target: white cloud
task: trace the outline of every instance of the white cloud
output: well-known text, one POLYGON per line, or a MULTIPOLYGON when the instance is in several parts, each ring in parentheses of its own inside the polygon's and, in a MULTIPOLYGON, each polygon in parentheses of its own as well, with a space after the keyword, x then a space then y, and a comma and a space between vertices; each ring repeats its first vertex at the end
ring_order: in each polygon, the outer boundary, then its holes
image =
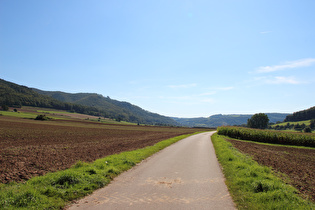
POLYGON ((272 31, 264 31, 260 32, 260 34, 263 34, 272 33, 272 31))
POLYGON ((302 81, 298 81, 295 77, 291 77, 277 76, 275 77, 255 77, 254 80, 257 85, 258 80, 259 81, 263 82, 261 83, 270 84, 300 84, 304 83, 302 81))
POLYGON ((304 59, 293 61, 286 62, 286 63, 281 65, 265 66, 260 67, 257 69, 256 70, 257 73, 267 73, 272 72, 279 71, 287 69, 297 68, 301 67, 305 67, 313 65, 315 63, 315 59, 313 58, 307 58, 309 59, 304 59))
POLYGON ((279 77, 275 77, 271 79, 267 79, 266 82, 266 83, 273 84, 298 84, 302 83, 298 81, 293 77, 285 77, 277 76, 279 77))
POLYGON ((193 83, 189 84, 177 85, 168 85, 169 88, 175 88, 173 89, 178 88, 189 88, 197 86, 197 84, 193 83))

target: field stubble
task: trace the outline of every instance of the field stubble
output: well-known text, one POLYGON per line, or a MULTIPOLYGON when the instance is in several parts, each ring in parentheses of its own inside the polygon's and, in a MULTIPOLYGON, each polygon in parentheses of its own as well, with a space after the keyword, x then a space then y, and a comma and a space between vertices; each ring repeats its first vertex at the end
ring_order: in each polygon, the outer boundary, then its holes
POLYGON ((27 119, 21 119, 1 116, 0 121, 0 183, 7 183, 13 181, 19 182, 27 180, 34 176, 43 175, 47 173, 67 169, 78 161, 90 162, 103 157, 125 151, 129 151, 152 145, 162 140, 181 135, 200 131, 201 129, 180 128, 170 127, 136 126, 118 125, 113 125, 76 120, 61 120, 40 122, 27 119))

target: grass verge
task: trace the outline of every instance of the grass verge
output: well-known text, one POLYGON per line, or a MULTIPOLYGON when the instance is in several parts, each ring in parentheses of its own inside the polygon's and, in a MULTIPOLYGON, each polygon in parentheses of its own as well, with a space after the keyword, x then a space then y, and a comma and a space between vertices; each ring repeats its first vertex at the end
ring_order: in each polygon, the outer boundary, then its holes
POLYGON ((146 158, 172 144, 182 139, 195 134, 191 134, 183 135, 159 142, 155 145, 136 150, 113 155, 100 159, 99 159, 92 163, 78 162, 69 169, 53 173, 46 174, 45 176, 35 177, 29 180, 25 183, 18 183, 0 184, 0 209, 61 209, 71 201, 82 197, 93 192, 93 191, 106 185, 117 175, 129 169, 146 158))
POLYGON ((272 172, 270 168, 260 165, 249 157, 243 154, 234 148, 231 143, 227 142, 224 137, 217 134, 212 135, 212 140, 216 153, 218 159, 222 167, 226 179, 226 183, 233 199, 236 204, 238 209, 315 209, 315 205, 312 203, 303 199, 297 195, 298 191, 291 186, 286 184, 272 172))

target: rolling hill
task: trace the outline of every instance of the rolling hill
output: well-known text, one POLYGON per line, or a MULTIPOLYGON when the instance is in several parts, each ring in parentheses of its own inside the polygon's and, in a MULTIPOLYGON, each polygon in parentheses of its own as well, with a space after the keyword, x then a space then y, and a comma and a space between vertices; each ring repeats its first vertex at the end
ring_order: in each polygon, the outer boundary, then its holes
POLYGON ((109 97, 106 98, 101 95, 92 93, 82 93, 74 94, 59 92, 54 92, 44 91, 20 85, 0 79, 0 105, 4 105, 16 107, 27 106, 31 106, 57 109, 86 114, 105 117, 121 121, 121 120, 130 122, 154 125, 178 125, 178 123, 172 119, 168 117, 146 111, 137 106, 131 104, 127 102, 122 102, 110 99, 109 97))
MULTIPOLYGON (((75 93, 75 94, 58 91, 45 91, 16 84, 0 79, 0 105, 6 105, 19 107, 22 106, 33 106, 66 110, 73 112, 98 116, 114 119, 118 121, 125 121, 144 124, 157 125, 179 125, 191 127, 216 127, 224 125, 239 125, 246 124, 247 120, 253 115, 238 115, 234 114, 228 115, 224 115, 220 114, 211 116, 207 118, 171 118, 147 111, 130 103, 116 100, 94 93, 75 93)), ((275 113, 267 113, 270 121, 274 123, 280 121, 282 122, 289 114, 275 113)))
POLYGON ((149 124, 156 125, 179 125, 176 121, 171 118, 147 111, 139 107, 127 102, 124 102, 112 99, 109 97, 105 97, 99 94, 93 93, 75 93, 75 94, 58 91, 45 91, 32 88, 35 91, 43 95, 51 97, 60 101, 92 107, 97 109, 101 111, 107 117, 113 118, 130 122, 149 124))
MULTIPOLYGON (((235 115, 237 114, 225 115, 220 114, 216 115, 213 115, 207 118, 172 118, 176 121, 181 124, 185 126, 196 127, 216 127, 226 125, 239 125, 246 124, 248 119, 252 117, 252 115, 235 115)), ((274 123, 280 121, 282 122, 288 114, 278 113, 265 113, 267 114, 270 121, 274 123)))

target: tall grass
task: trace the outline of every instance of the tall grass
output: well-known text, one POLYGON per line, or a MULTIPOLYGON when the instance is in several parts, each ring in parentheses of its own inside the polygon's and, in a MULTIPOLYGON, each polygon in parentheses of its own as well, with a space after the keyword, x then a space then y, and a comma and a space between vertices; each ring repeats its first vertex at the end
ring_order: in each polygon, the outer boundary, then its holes
POLYGON ((286 184, 279 178, 274 175, 270 168, 260 165, 249 157, 241 153, 233 147, 231 143, 226 141, 223 137, 217 134, 212 135, 212 140, 216 153, 217 157, 222 167, 226 179, 226 183, 233 199, 236 204, 238 209, 301 209, 305 210, 310 209, 315 209, 315 205, 312 203, 303 199, 297 195, 297 190, 291 186, 286 184))
POLYGON ((162 141, 152 146, 136 150, 113 155, 100 159, 99 159, 92 163, 78 162, 68 170, 50 173, 40 177, 35 177, 29 180, 25 184, 20 183, 0 184, 0 209, 62 209, 68 202, 82 197, 93 192, 93 191, 106 185, 117 175, 129 169, 146 158, 166 147, 176 142, 194 134, 187 134, 162 141))
POLYGON ((302 146, 311 147, 315 147, 315 135, 313 134, 297 133, 292 133, 277 131, 255 129, 236 127, 225 126, 227 127, 219 127, 218 130, 218 134, 228 136, 232 138, 261 142, 268 143, 288 145, 302 146))

